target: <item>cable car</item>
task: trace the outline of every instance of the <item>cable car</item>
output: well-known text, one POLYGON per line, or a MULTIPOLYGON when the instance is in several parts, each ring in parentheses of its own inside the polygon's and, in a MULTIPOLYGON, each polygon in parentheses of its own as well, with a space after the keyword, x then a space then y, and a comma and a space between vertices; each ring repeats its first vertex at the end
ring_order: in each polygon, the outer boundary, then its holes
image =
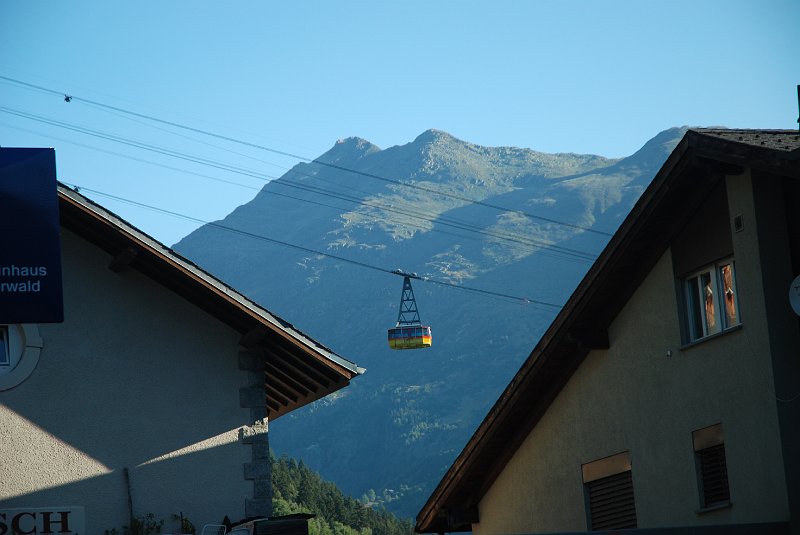
POLYGON ((401 350, 404 349, 415 349, 431 347, 432 343, 431 330, 430 326, 416 325, 405 325, 388 329, 388 342, 391 349, 401 350))
POLYGON ((431 328, 421 324, 410 279, 413 276, 397 271, 404 276, 404 280, 399 312, 396 327, 388 329, 388 339, 389 347, 396 350, 417 349, 431 347, 432 341, 431 328))

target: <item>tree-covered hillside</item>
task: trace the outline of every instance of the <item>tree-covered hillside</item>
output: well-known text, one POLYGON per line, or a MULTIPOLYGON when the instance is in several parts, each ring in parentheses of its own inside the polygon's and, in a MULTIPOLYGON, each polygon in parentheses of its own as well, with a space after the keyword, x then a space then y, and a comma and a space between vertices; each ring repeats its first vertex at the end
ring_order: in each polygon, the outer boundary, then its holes
POLYGON ((284 456, 277 458, 271 456, 273 491, 273 514, 277 516, 301 512, 318 515, 309 521, 309 530, 311 535, 409 535, 414 532, 411 520, 402 520, 384 510, 377 510, 369 503, 364 503, 343 494, 334 483, 323 480, 319 474, 309 469, 302 463, 284 456))

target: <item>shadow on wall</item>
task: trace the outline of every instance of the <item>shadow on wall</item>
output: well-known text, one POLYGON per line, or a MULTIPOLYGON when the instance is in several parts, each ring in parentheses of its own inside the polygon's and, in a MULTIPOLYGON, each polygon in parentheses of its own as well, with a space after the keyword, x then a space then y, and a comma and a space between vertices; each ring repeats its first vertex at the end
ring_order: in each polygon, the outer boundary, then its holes
MULTIPOLYGON (((220 524, 226 515, 234 521, 244 518, 244 500, 252 494, 252 482, 245 481, 242 476, 242 458, 239 450, 247 450, 237 442, 168 458, 129 468, 120 467, 108 473, 16 496, 0 496, 3 509, 51 506, 79 506, 85 508, 86 534, 99 535, 115 529, 121 534, 130 523, 130 517, 143 518, 151 514, 154 521, 164 521, 160 533, 181 533, 179 519, 181 514, 199 529, 205 524, 220 524)), ((52 472, 60 466, 38 467, 37 472, 52 472)))

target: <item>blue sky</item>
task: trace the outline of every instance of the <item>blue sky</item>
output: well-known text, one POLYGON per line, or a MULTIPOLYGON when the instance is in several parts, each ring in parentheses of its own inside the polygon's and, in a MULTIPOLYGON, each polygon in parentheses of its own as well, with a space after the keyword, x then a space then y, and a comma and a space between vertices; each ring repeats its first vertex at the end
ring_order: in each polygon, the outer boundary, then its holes
POLYGON ((270 176, 278 177, 299 160, 142 120, 90 104, 96 102, 309 158, 317 157, 341 138, 359 135, 383 148, 408 143, 428 128, 438 128, 472 143, 525 147, 546 152, 583 152, 617 157, 631 154, 662 129, 683 125, 797 129, 798 108, 796 87, 800 80, 800 4, 797 0, 727 1, 473 1, 333 2, 81 1, 0 0, 0 75, 54 91, 57 95, 0 79, 0 146, 55 146, 59 177, 169 245, 199 225, 95 194, 92 190, 182 213, 201 220, 217 220, 251 198, 270 176), (107 140, 111 135, 189 156, 181 159, 107 140), (236 173, 197 163, 197 158, 250 170, 236 173), (76 127, 89 129, 102 137, 75 132, 76 127), (67 104, 60 93, 79 97, 67 104), (74 130, 46 123, 60 121, 74 130))

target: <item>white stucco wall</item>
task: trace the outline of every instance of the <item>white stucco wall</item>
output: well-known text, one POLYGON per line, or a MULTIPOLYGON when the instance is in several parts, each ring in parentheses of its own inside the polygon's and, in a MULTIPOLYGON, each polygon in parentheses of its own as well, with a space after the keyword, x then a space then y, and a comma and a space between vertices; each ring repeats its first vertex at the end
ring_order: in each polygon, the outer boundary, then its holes
POLYGON ((249 424, 250 411, 239 407, 239 388, 247 384, 247 373, 238 369, 238 333, 131 268, 117 274, 107 269, 111 257, 68 231, 62 231, 65 323, 38 325, 43 344, 37 368, 25 382, 0 394, 0 507, 85 506, 87 533, 102 534, 105 529, 122 528, 128 521, 128 493, 122 469, 129 469, 131 499, 135 516, 153 513, 157 519, 166 519, 165 532, 178 531, 172 516, 182 512, 200 529, 204 523, 219 523, 225 514, 234 520, 243 517, 245 499, 252 496, 252 483, 243 479, 243 463, 251 461, 251 448, 238 442, 239 427, 249 424))
POLYGON ((587 530, 581 464, 629 450, 639 528, 788 520, 788 514, 773 383, 757 252, 757 243, 749 174, 727 179, 732 214, 744 214, 745 231, 733 235, 742 328, 682 350, 675 282, 669 250, 665 253, 612 324, 609 332, 611 349, 591 352, 501 473, 479 505, 480 523, 472 526, 475 535, 579 530, 587 530), (722 422, 724 433, 732 507, 700 514, 691 431, 722 422))

